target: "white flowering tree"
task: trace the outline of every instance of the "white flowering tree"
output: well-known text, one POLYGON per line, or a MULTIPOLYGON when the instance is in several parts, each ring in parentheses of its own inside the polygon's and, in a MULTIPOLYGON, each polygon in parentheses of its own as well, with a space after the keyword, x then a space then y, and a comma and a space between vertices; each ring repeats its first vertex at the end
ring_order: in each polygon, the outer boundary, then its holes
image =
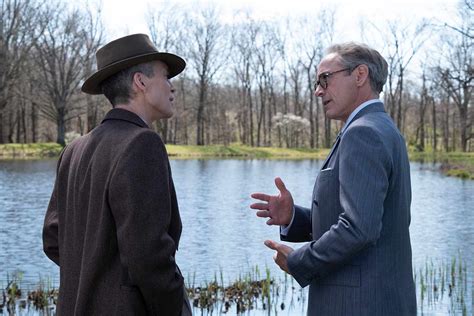
POLYGON ((281 135, 279 142, 280 147, 284 146, 282 145, 283 140, 288 148, 294 147, 298 147, 305 144, 304 143, 303 139, 307 139, 307 135, 309 132, 310 125, 310 121, 305 118, 291 113, 285 114, 278 112, 273 116, 272 121, 274 128, 280 131, 279 135, 281 135))

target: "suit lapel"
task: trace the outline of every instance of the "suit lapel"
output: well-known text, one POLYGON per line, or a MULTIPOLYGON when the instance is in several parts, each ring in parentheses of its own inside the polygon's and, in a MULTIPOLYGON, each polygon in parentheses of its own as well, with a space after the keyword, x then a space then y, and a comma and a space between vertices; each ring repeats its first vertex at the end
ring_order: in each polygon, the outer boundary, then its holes
POLYGON ((340 142, 341 137, 339 133, 329 154, 324 162, 322 168, 320 169, 325 169, 330 159, 334 153, 340 142))
MULTIPOLYGON (((359 118, 368 113, 375 112, 385 112, 383 103, 379 102, 377 102, 369 105, 361 110, 349 123, 349 124, 346 128, 346 129, 355 121, 359 118)), ((323 164, 321 170, 326 168, 331 158, 334 154, 341 140, 342 136, 341 137, 341 132, 339 132, 330 152, 323 164)))

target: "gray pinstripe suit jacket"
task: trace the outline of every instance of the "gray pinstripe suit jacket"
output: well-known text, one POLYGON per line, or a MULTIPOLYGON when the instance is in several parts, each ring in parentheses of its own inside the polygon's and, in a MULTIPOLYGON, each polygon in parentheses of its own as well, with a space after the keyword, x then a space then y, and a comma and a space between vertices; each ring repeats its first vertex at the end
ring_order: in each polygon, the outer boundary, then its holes
POLYGON ((399 316, 416 314, 415 287, 412 274, 412 258, 409 232, 411 192, 409 163, 404 139, 384 110, 382 103, 374 103, 361 110, 349 124, 343 136, 338 139, 318 175, 315 183, 311 208, 295 207, 295 216, 287 235, 281 235, 282 240, 295 242, 310 241, 289 255, 288 264, 292 275, 302 287, 309 285, 308 315, 320 316, 355 315, 393 315, 399 316))

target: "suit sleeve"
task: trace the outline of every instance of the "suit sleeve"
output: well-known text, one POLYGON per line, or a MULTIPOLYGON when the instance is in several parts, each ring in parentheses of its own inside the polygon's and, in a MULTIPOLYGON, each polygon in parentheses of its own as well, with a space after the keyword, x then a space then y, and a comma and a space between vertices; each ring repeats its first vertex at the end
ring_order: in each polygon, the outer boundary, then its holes
POLYGON ((289 270, 301 286, 306 286, 312 281, 328 274, 339 265, 347 262, 356 254, 365 248, 375 243, 379 237, 382 226, 382 218, 384 211, 384 201, 388 188, 388 183, 392 165, 390 156, 379 135, 372 129, 361 125, 347 130, 341 141, 339 152, 339 178, 340 188, 339 199, 343 211, 334 225, 317 240, 306 244, 289 255, 288 260, 289 270))
POLYGON ((168 160, 165 148, 158 135, 150 131, 138 135, 124 151, 123 155, 118 161, 110 181, 109 192, 109 201, 116 224, 119 251, 122 264, 127 267, 130 279, 140 290, 144 297, 148 309, 161 315, 180 315, 183 302, 184 281, 178 270, 175 261, 176 246, 174 240, 168 233, 171 217, 171 202, 169 178, 168 160))
POLYGON ((59 232, 58 221, 58 211, 57 196, 59 176, 59 168, 65 149, 61 153, 58 161, 56 174, 56 178, 51 197, 47 209, 43 226, 43 230, 42 234, 43 240, 43 249, 48 258, 54 262, 59 266, 60 265, 58 237, 59 232))
POLYGON ((294 208, 294 214, 293 219, 291 223, 286 230, 286 234, 282 233, 282 229, 280 227, 280 239, 283 241, 293 242, 297 242, 312 241, 311 213, 310 209, 295 205, 294 208))

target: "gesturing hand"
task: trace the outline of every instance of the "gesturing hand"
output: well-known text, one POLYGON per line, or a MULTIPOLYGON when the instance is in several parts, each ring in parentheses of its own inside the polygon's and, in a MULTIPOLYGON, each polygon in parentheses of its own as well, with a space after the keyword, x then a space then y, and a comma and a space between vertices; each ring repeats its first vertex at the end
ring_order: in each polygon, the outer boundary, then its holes
POLYGON ((266 217, 270 218, 266 223, 269 225, 286 225, 290 224, 292 216, 293 206, 294 206, 293 199, 291 194, 286 188, 281 178, 277 177, 275 180, 275 184, 280 192, 278 195, 269 195, 261 193, 255 193, 251 194, 252 198, 260 200, 267 203, 255 203, 250 205, 250 208, 260 210, 255 213, 259 217, 266 217))
POLYGON ((290 253, 294 251, 291 247, 276 242, 271 240, 267 240, 263 243, 271 249, 276 250, 277 252, 273 257, 273 258, 275 262, 281 269, 289 274, 291 274, 288 267, 287 258, 290 253))

